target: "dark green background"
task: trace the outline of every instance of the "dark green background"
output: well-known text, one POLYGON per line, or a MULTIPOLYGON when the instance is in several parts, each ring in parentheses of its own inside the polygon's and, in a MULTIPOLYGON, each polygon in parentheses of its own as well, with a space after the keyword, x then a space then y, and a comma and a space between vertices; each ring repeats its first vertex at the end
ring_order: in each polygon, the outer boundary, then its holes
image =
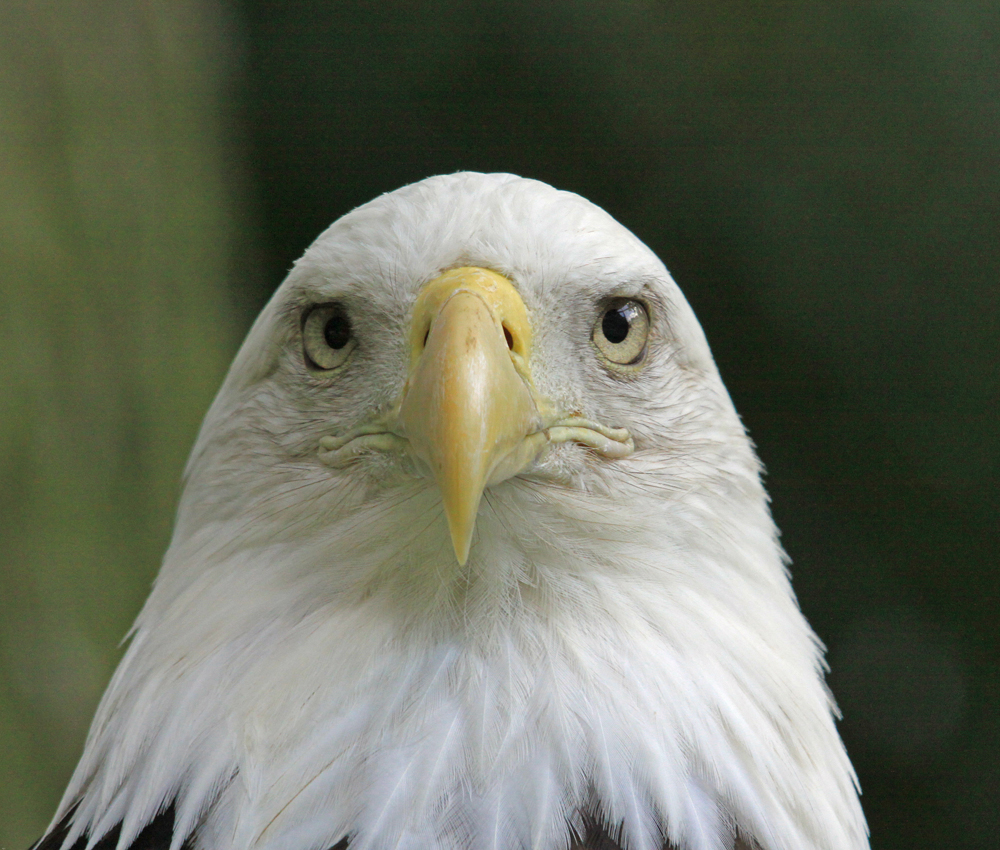
POLYGON ((733 398, 760 450, 802 608, 830 649, 830 683, 846 716, 840 727, 860 777, 874 848, 993 848, 1000 830, 997 522, 1000 382, 1000 6, 995 1, 799 2, 533 2, 461 3, 253 2, 187 3, 14 4, 0 15, 0 92, 8 121, 0 212, 5 333, 0 343, 1 392, 0 601, 0 847, 20 848, 44 825, 79 753, 86 724, 165 545, 183 454, 239 337, 292 262, 330 221, 376 194, 431 174, 462 169, 511 171, 581 193, 612 213, 662 256, 699 315, 733 398))

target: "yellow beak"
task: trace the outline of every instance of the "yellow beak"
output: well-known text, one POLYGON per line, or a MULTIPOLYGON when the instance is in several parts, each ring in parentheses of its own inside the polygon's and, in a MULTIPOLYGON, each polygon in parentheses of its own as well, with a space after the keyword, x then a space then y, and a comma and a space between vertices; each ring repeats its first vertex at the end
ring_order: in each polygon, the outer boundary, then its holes
POLYGON ((411 369, 398 416, 413 453, 427 464, 439 486, 457 560, 462 564, 467 561, 480 502, 485 488, 520 472, 546 442, 528 371, 532 335, 524 303, 515 288, 505 277, 483 268, 466 267, 448 271, 425 286, 416 303, 411 330, 411 369))

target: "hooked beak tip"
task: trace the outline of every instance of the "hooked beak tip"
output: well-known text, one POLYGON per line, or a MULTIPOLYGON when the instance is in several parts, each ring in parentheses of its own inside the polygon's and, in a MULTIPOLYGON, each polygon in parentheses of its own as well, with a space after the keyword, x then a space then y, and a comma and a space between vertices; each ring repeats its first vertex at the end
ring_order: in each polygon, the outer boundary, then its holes
POLYGON ((471 534, 464 540, 460 540, 454 537, 452 539, 456 558, 460 566, 465 566, 467 562, 471 545, 471 534))

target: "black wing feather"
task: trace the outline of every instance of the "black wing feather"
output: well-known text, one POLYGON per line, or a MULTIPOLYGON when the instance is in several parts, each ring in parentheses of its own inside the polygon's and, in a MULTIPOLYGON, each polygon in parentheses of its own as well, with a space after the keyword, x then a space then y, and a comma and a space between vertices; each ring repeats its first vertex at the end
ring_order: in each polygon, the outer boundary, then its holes
MULTIPOLYGON (((584 820, 584 829, 582 835, 571 829, 570 850, 622 850, 623 845, 620 825, 616 830, 595 817, 587 816, 584 820)), ((172 803, 143 829, 129 846, 128 850, 169 850, 174 828, 174 807, 172 803)), ((74 812, 70 811, 57 826, 33 846, 30 850, 60 850, 71 826, 74 812)), ((93 850, 115 850, 120 834, 120 824, 109 832, 94 846, 93 850)), ((737 839, 735 850, 758 850, 755 843, 737 839)), ((86 850, 87 836, 81 836, 68 850, 86 850)), ((350 839, 345 837, 329 850, 347 850, 350 839)), ((190 837, 182 846, 182 850, 195 850, 190 837)), ((667 843, 663 850, 674 850, 673 845, 667 843)))
MULTIPOLYGON (((174 817, 174 807, 172 803, 168 808, 155 817, 136 837, 128 850, 169 850, 173 833, 174 817)), ((74 812, 70 811, 56 827, 33 846, 32 850, 60 850, 71 825, 74 812)), ((93 850, 115 850, 120 834, 120 823, 95 844, 93 850)), ((67 850, 85 850, 88 840, 88 836, 82 836, 67 850)), ((186 841, 181 850, 193 850, 191 843, 186 841)))

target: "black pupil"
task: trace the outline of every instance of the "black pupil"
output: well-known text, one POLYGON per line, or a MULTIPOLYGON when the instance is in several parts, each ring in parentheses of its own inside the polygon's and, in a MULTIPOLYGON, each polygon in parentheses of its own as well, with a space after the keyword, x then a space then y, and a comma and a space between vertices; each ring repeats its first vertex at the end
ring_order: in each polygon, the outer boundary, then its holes
POLYGON ((630 320, 625 307, 611 308, 606 312, 602 320, 602 331, 606 339, 613 344, 617 344, 623 342, 628 335, 630 328, 630 320))
POLYGON ((343 348, 349 342, 351 334, 351 327, 350 322, 346 314, 338 311, 331 316, 326 322, 323 332, 326 343, 333 349, 338 350, 343 348))

